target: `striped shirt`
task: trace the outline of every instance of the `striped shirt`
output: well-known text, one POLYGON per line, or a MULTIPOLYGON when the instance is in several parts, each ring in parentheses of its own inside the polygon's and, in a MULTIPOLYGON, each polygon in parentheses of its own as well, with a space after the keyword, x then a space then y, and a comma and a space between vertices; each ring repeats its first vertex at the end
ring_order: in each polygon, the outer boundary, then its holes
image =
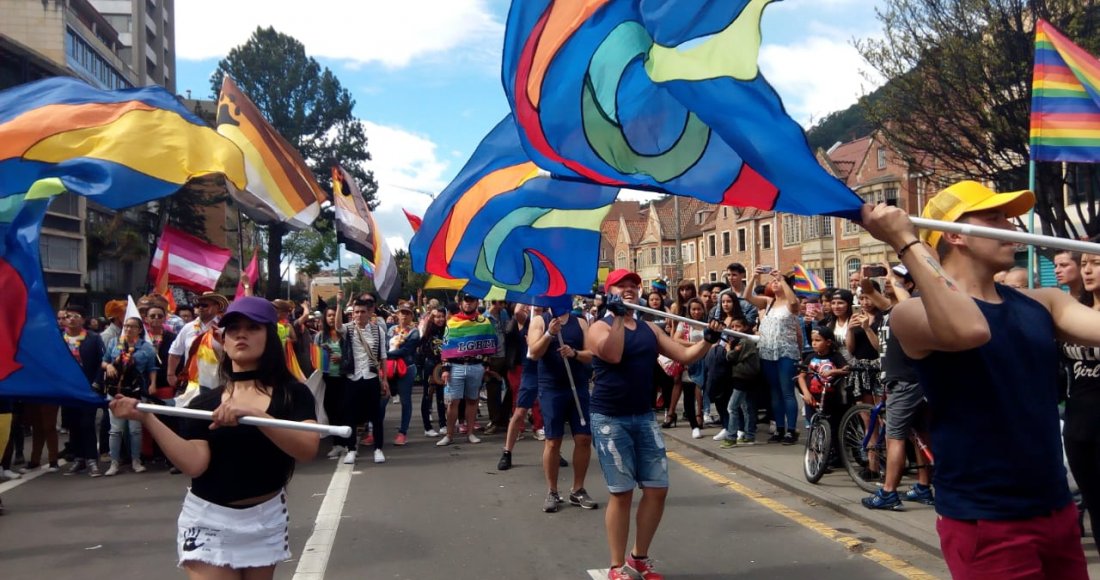
POLYGON ((386 330, 382 322, 372 322, 361 328, 354 323, 346 323, 344 332, 350 332, 354 364, 354 372, 348 377, 354 380, 370 379, 378 376, 376 367, 383 365, 386 358, 386 350, 381 345, 386 334, 386 330), (373 359, 378 359, 378 365, 373 364, 373 359))

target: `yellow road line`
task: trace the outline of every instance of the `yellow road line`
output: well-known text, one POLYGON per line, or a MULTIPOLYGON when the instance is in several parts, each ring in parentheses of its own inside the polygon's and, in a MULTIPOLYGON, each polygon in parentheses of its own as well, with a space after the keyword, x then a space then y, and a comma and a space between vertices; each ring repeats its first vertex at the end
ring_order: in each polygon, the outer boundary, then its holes
POLYGON ((667 451, 668 457, 692 471, 716 483, 756 502, 769 510, 785 517, 792 521, 844 546, 848 551, 857 553, 905 578, 917 580, 936 579, 934 575, 930 574, 876 548, 869 548, 860 540, 844 534, 822 523, 759 493, 673 451, 667 451))

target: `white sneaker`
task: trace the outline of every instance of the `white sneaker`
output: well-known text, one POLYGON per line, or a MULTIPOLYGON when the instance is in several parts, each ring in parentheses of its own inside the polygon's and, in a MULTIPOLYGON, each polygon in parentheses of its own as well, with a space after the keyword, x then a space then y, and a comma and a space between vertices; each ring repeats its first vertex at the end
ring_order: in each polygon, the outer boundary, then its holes
POLYGON ((703 436, 702 432, 700 428, 697 427, 692 429, 692 438, 695 439, 701 439, 703 436))
POLYGON ((426 437, 435 438, 440 436, 440 433, 434 429, 429 429, 424 432, 426 437))
POLYGON ((451 437, 444 435, 438 442, 437 440, 436 446, 446 446, 451 445, 452 441, 451 437))
POLYGON ((386 459, 381 449, 374 449, 374 463, 385 463, 386 459))
POLYGON ((134 459, 132 462, 132 469, 134 473, 142 473, 146 471, 146 467, 144 467, 140 460, 134 459))
POLYGON ((718 434, 713 437, 713 441, 721 441, 727 438, 729 434, 726 429, 722 429, 718 434))
POLYGON ((116 461, 111 461, 109 468, 105 471, 104 475, 109 477, 119 474, 119 463, 116 461))
POLYGON ((357 455, 357 451, 351 450, 353 451, 348 451, 345 455, 343 460, 343 464, 354 465, 356 461, 357 455))
POLYGON ((482 440, 472 433, 468 435, 468 442, 471 444, 479 444, 482 440))
POLYGON ((329 459, 336 459, 344 455, 347 451, 346 447, 339 445, 334 445, 326 457, 329 459))
POLYGON ((21 474, 16 472, 9 469, 0 470, 0 477, 11 480, 19 479, 23 476, 21 474))
POLYGON ((545 441, 546 438, 544 429, 539 429, 535 431, 535 438, 539 441, 545 441))

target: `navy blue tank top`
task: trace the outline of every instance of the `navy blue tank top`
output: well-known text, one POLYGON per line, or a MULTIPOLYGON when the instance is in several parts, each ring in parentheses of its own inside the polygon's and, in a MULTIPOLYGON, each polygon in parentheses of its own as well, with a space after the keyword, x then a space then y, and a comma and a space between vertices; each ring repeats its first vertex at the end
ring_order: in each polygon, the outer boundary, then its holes
MULTIPOLYGON (((557 336, 550 336, 551 341, 544 354, 538 361, 539 387, 545 389, 563 389, 567 390, 571 388, 568 376, 565 369, 565 361, 558 351, 560 344, 557 336)), ((560 334, 566 345, 578 351, 584 350, 585 335, 576 316, 570 315, 566 323, 562 325, 560 334)), ((569 362, 577 389, 587 389, 590 373, 588 366, 575 359, 570 359, 569 362)), ((545 325, 548 329, 551 318, 548 314, 543 314, 545 325)))
POLYGON ((915 364, 931 410, 931 446, 935 457, 934 484, 937 493, 936 511, 943 516, 964 520, 1012 520, 1043 516, 1066 506, 1071 500, 1064 466, 1059 423, 1057 377, 1059 358, 1052 316, 1042 304, 1009 287, 996 285, 1003 302, 999 304, 976 301, 991 329, 991 340, 979 348, 961 352, 935 352, 915 364))
MULTIPOLYGON (((608 363, 597 357, 593 358, 594 386, 590 403, 591 412, 609 416, 623 416, 647 414, 652 412, 654 395, 653 370, 658 353, 658 340, 651 327, 643 321, 637 321, 637 327, 634 331, 624 327, 624 342, 622 360, 617 364, 608 363)), ((613 317, 609 316, 593 324, 612 324, 613 317)))

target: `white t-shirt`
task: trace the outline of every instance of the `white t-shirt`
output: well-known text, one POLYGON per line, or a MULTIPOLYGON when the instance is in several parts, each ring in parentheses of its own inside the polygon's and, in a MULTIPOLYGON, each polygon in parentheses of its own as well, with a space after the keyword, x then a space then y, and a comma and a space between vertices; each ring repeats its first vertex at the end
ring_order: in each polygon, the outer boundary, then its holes
POLYGON ((379 346, 384 343, 387 332, 384 322, 367 323, 366 327, 360 328, 354 323, 346 323, 344 327, 344 333, 350 332, 354 365, 354 372, 347 376, 353 380, 371 379, 378 376, 375 367, 372 363, 372 358, 377 357, 379 367, 383 366, 387 357, 387 349, 379 346))

